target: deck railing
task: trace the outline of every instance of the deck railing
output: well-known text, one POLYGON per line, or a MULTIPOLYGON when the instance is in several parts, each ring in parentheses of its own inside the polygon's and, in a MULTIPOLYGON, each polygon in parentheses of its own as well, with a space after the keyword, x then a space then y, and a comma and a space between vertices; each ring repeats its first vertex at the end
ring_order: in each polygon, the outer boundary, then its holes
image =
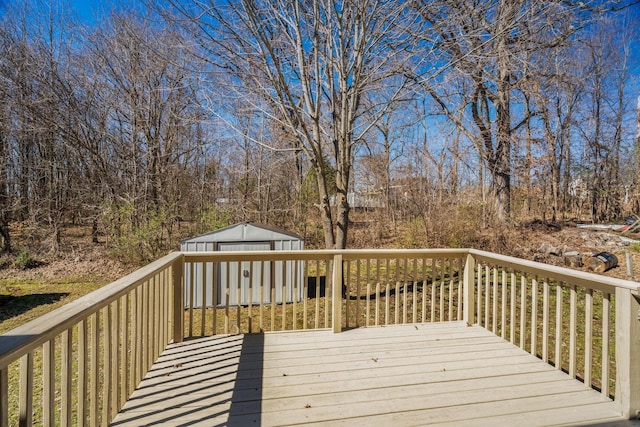
POLYGON ((626 417, 633 417, 640 408, 640 309, 636 297, 639 284, 480 251, 463 249, 425 250, 366 250, 173 253, 128 276, 0 337, 0 427, 11 425, 108 425, 167 344, 196 336, 233 333, 329 328, 337 332, 346 328, 396 324, 463 320, 480 325, 616 400, 626 417))

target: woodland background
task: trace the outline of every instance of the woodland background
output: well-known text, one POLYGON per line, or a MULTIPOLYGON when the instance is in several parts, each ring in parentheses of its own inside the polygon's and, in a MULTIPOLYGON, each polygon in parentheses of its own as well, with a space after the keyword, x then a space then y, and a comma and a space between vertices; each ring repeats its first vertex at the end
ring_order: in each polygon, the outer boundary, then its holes
POLYGON ((52 254, 69 249, 71 229, 85 228, 92 243, 104 245, 114 257, 138 264, 175 249, 179 240, 237 222, 251 221, 283 227, 304 236, 307 247, 474 247, 506 251, 505 236, 523 224, 585 221, 600 222, 619 221, 632 212, 640 213, 640 166, 637 106, 639 87, 638 7, 637 3, 497 0, 482 2, 452 0, 403 2, 335 1, 177 2, 117 5, 90 25, 76 17, 68 2, 31 0, 0 5, 0 250, 28 256, 36 248, 52 254))

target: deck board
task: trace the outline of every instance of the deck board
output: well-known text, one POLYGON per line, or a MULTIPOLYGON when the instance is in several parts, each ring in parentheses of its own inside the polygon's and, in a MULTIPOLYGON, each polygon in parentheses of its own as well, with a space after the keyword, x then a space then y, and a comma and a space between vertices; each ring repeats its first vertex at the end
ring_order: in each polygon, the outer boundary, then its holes
POLYGON ((119 426, 165 425, 172 426, 254 425, 259 426, 284 425, 388 425, 401 426, 424 425, 587 425, 607 422, 625 424, 614 404, 599 393, 480 327, 468 327, 460 322, 352 329, 339 334, 326 330, 209 337, 169 346, 138 387, 112 425, 119 426))

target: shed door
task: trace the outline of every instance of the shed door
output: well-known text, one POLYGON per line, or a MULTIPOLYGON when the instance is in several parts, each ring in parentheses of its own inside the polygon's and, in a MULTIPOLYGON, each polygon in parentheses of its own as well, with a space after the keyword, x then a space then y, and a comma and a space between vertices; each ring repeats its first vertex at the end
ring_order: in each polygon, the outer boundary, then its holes
MULTIPOLYGON (((218 304, 224 305, 226 298, 227 274, 229 279, 229 305, 237 305, 238 301, 238 287, 240 290, 240 305, 249 305, 249 292, 250 286, 252 296, 251 300, 252 304, 256 305, 260 304, 260 290, 263 290, 263 303, 270 303, 270 263, 256 261, 252 262, 246 261, 241 263, 239 270, 238 263, 234 262, 229 263, 229 271, 227 271, 226 263, 221 263, 219 268, 218 297, 218 304)), ((271 250, 271 242, 218 243, 218 251, 267 251, 271 250)))

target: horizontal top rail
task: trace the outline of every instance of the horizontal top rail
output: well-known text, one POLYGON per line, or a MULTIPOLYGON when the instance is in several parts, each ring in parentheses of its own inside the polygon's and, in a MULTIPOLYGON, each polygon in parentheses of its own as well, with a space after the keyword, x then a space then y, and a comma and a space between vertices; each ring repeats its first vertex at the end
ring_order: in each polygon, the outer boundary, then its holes
POLYGON ((468 253, 473 256, 476 260, 490 264, 494 264, 520 271, 540 276, 545 278, 582 286, 593 289, 609 293, 613 293, 617 287, 637 292, 640 287, 640 283, 632 281, 609 277, 592 273, 569 269, 567 268, 536 262, 479 250, 469 249, 468 253))
POLYGON ((10 331, 0 336, 0 369, 13 361, 35 349, 57 335, 106 306, 127 293, 141 283, 147 280, 160 270, 166 268, 184 256, 179 252, 173 252, 140 269, 97 290, 10 331))
POLYGON ((330 250, 297 250, 275 251, 250 251, 246 252, 234 251, 183 252, 186 262, 205 262, 213 260, 223 262, 237 261, 240 257, 244 261, 260 261, 305 260, 330 259, 339 254, 343 260, 351 260, 371 258, 396 258, 401 259, 422 256, 433 258, 462 257, 468 255, 469 249, 370 249, 330 250))

